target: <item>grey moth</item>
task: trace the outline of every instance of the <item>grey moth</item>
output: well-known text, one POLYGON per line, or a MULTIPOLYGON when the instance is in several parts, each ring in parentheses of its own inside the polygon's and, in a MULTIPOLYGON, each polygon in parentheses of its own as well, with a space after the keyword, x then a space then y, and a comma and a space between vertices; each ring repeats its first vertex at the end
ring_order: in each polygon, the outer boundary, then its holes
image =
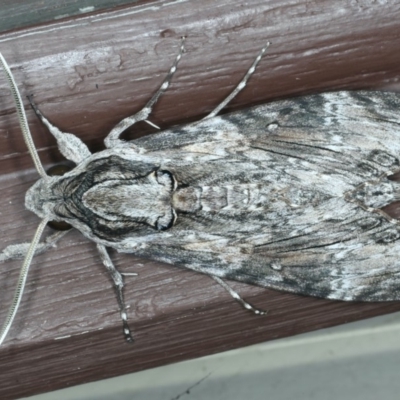
POLYGON ((142 110, 118 123, 105 139, 106 150, 93 154, 80 139, 53 126, 30 99, 35 112, 55 138, 62 154, 77 166, 61 176, 49 176, 43 169, 31 137, 18 90, 10 69, 1 55, 0 60, 13 92, 23 135, 41 178, 26 193, 26 207, 42 219, 32 243, 9 246, 0 255, 0 260, 25 258, 13 303, 0 334, 0 344, 5 338, 16 314, 33 255, 44 251, 64 235, 60 231, 40 243, 40 237, 48 221, 65 221, 94 242, 115 286, 125 337, 129 341, 133 340, 128 324, 123 293, 123 277, 114 266, 107 252, 107 248, 184 267, 211 276, 246 308, 257 314, 264 313, 243 300, 224 280, 233 280, 294 293, 348 301, 379 301, 398 300, 400 235, 399 222, 384 212, 384 207, 400 198, 398 183, 388 178, 399 170, 400 139, 398 111, 400 107, 400 95, 393 93, 359 91, 328 93, 275 102, 220 116, 219 112, 246 84, 268 47, 262 49, 236 89, 204 119, 128 142, 120 140, 121 133, 136 122, 147 120, 156 101, 168 87, 184 50, 183 39, 179 53, 161 86, 142 110))

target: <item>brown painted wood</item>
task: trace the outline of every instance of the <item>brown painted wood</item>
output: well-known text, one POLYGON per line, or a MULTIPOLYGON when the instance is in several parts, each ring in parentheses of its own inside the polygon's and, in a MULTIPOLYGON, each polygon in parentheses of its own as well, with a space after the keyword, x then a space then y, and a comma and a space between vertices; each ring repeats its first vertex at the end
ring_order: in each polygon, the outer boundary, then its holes
POLYGON ((41 0, 2 0, 0 7, 0 32, 4 32, 13 29, 21 28, 51 21, 68 18, 73 16, 86 14, 101 10, 134 3, 143 3, 150 0, 69 0, 46 2, 41 0))
MULTIPOLYGON (((115 123, 142 107, 162 80, 176 54, 181 36, 187 35, 186 51, 169 91, 160 101, 151 120, 163 128, 175 123, 195 120, 207 113, 232 90, 267 40, 273 43, 247 88, 229 106, 230 110, 283 97, 334 89, 394 89, 398 86, 399 67, 400 5, 371 1, 280 1, 250 0, 245 3, 237 0, 190 1, 182 0, 149 3, 7 33, 0 36, 0 49, 10 64, 23 94, 33 93, 42 111, 60 128, 77 134, 95 151, 102 148, 102 140, 115 123)), ((139 277, 127 279, 126 299, 130 307, 130 320, 136 335, 135 345, 124 344, 115 298, 109 281, 93 245, 76 232, 71 232, 55 249, 35 258, 24 297, 15 322, 0 352, 0 398, 11 399, 139 370, 399 310, 399 303, 367 304, 336 302, 281 293, 237 283, 231 285, 257 306, 270 310, 267 317, 257 317, 244 311, 217 285, 205 276, 125 255, 111 254, 120 270, 139 272, 139 277)), ((39 219, 23 209, 24 193, 37 177, 21 137, 13 104, 5 79, 0 77, 0 116, 1 246, 31 240, 39 219)), ((48 165, 61 160, 53 138, 43 129, 27 106, 29 120, 41 159, 48 165)), ((0 321, 4 320, 14 289, 21 262, 8 262, 0 266, 0 321)), ((142 124, 125 135, 130 139, 149 132, 151 128, 142 124)))

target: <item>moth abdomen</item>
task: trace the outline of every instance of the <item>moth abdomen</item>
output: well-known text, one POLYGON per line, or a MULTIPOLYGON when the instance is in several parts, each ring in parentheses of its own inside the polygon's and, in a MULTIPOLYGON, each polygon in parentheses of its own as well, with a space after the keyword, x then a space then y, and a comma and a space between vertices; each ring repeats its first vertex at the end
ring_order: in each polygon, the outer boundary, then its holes
POLYGON ((172 204, 175 210, 179 212, 193 213, 201 210, 202 207, 201 202, 201 188, 194 186, 188 186, 186 187, 179 187, 174 192, 172 196, 172 204))

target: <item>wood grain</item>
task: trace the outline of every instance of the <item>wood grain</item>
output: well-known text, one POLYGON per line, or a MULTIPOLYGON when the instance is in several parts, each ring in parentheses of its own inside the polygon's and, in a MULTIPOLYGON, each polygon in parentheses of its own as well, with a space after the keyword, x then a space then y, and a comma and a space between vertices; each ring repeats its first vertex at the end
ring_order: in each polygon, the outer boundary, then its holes
POLYGON ((80 15, 128 4, 137 3, 143 3, 149 0, 66 0, 54 2, 45 2, 42 0, 2 0, 0 12, 0 32, 5 32, 14 29, 22 28, 55 20, 66 19, 76 15, 80 15))
MULTIPOLYGON (((247 87, 227 109, 232 110, 278 98, 335 89, 397 89, 399 69, 400 5, 373 1, 260 1, 214 0, 193 2, 181 0, 153 2, 18 30, 0 35, 0 50, 10 64, 23 95, 32 93, 44 114, 61 129, 75 133, 94 151, 101 149, 104 137, 119 120, 140 109, 162 80, 176 54, 181 36, 187 35, 186 51, 169 91, 159 100, 151 120, 162 128, 198 119, 209 111, 232 90, 266 41, 273 42, 268 53, 247 87)), ((126 299, 130 307, 130 322, 135 331, 136 344, 124 343, 114 293, 93 246, 77 232, 71 232, 55 249, 35 258, 28 281, 28 286, 15 322, 0 352, 0 395, 2 399, 12 399, 174 362, 398 310, 399 303, 362 304, 335 302, 280 293, 236 283, 231 283, 246 299, 270 311, 267 317, 256 317, 244 311, 218 286, 205 276, 125 255, 111 254, 120 271, 136 271, 140 276, 127 279, 126 299)), ((39 219, 23 209, 24 192, 37 178, 20 133, 13 103, 5 79, 0 77, 0 96, 1 246, 31 240, 39 219)), ((47 166, 61 160, 53 139, 39 124, 26 102, 29 121, 41 159, 47 166)), ((14 289, 21 262, 8 262, 0 266, 0 321, 4 320, 14 289)), ((152 131, 148 126, 141 124, 127 133, 126 138, 134 138, 152 131)))

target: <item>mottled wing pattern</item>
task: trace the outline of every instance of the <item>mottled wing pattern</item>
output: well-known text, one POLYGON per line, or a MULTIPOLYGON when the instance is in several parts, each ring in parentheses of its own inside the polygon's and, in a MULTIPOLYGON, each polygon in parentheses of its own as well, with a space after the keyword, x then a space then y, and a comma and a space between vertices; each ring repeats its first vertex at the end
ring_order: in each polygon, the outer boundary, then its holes
MULTIPOLYGON (((335 299, 371 301, 398 300, 400 236, 399 225, 374 210, 396 199, 396 184, 385 177, 399 170, 400 139, 399 122, 400 96, 394 93, 374 92, 337 92, 272 103, 243 112, 226 115, 139 139, 133 142, 145 151, 147 157, 157 159, 161 168, 171 171, 182 189, 199 188, 199 207, 179 212, 175 226, 169 230, 147 238, 135 253, 209 274, 281 290, 335 299)), ((127 251, 128 238, 119 250, 127 251)))

